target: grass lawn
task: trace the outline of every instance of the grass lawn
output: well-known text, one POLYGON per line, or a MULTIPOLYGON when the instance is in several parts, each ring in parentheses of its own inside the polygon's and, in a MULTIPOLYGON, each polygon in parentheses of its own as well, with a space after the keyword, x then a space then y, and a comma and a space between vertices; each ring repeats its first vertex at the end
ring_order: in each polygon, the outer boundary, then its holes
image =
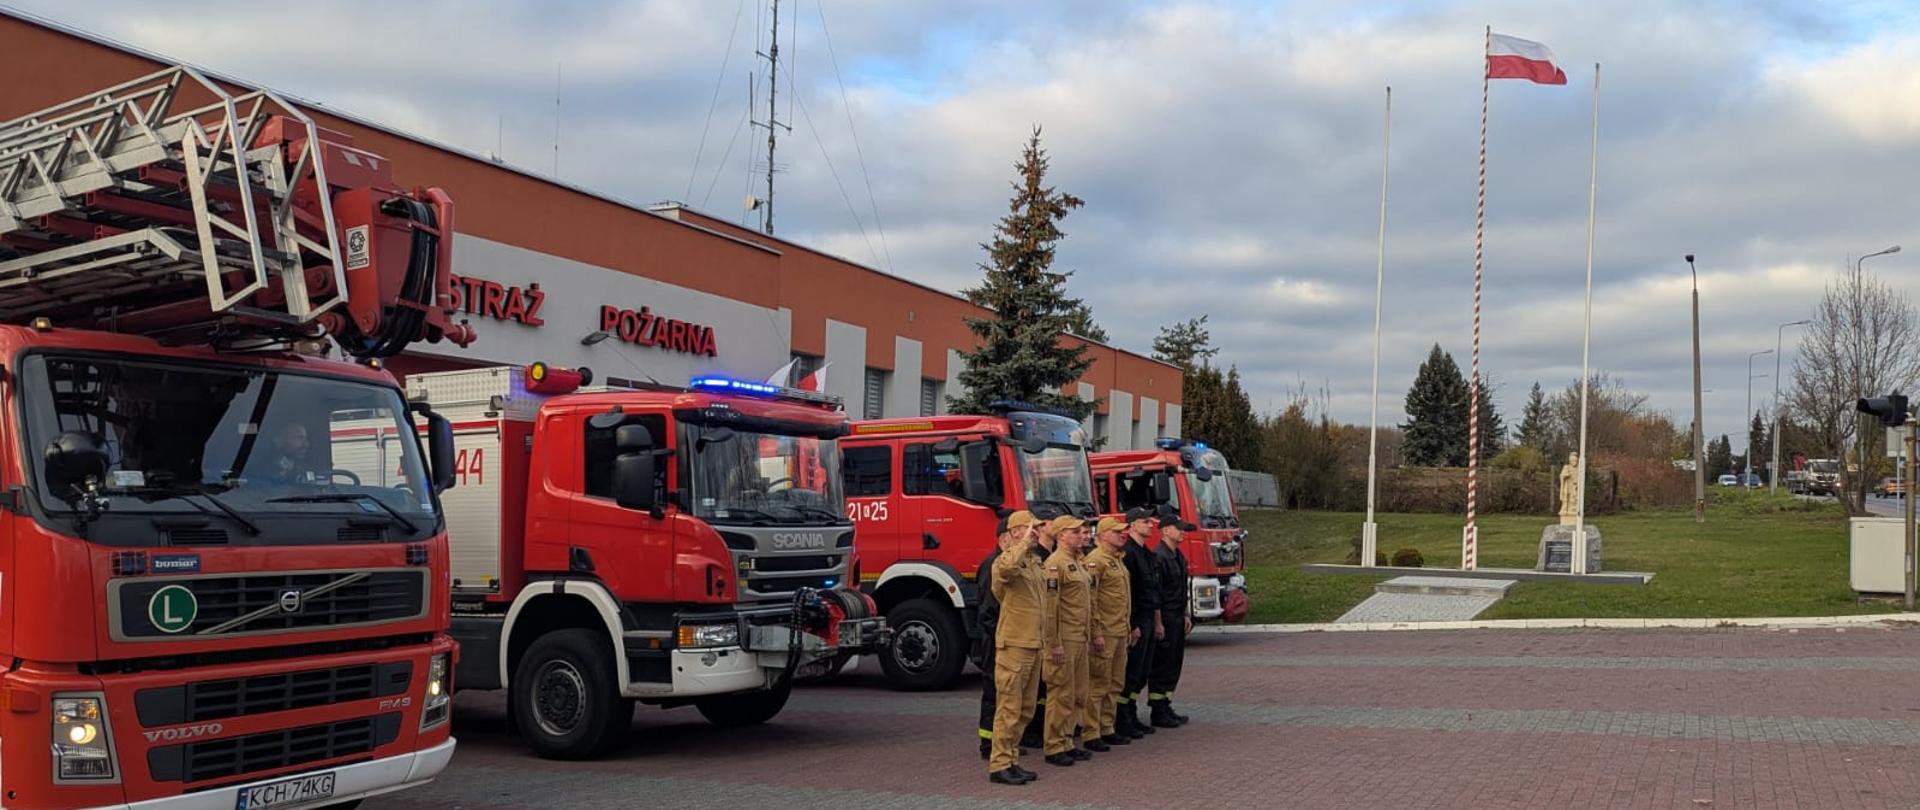
MULTIPOLYGON (((1628 617, 1633 618, 1808 616, 1892 612, 1900 607, 1896 601, 1857 602, 1847 583, 1847 521, 1835 505, 1776 500, 1743 493, 1716 494, 1704 526, 1693 523, 1691 510, 1632 513, 1602 517, 1594 522, 1603 531, 1606 570, 1655 572, 1655 580, 1646 587, 1523 582, 1480 618, 1628 617)), ((1247 574, 1253 604, 1249 623, 1331 621, 1370 595, 1381 578, 1303 574, 1301 563, 1342 563, 1365 517, 1358 513, 1246 510, 1242 516, 1250 532, 1247 574)), ((1382 552, 1411 547, 1421 550, 1428 568, 1458 568, 1462 517, 1457 515, 1383 514, 1378 517, 1382 552)), ((1539 516, 1492 515, 1480 518, 1482 567, 1533 568, 1540 530, 1553 519, 1539 516)))

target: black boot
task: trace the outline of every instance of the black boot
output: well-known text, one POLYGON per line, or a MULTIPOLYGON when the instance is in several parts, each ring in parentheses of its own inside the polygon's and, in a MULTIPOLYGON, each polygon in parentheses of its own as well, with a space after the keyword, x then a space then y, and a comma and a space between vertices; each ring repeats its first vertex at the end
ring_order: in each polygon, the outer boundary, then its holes
POLYGON ((1062 767, 1069 767, 1075 764, 1077 761, 1068 750, 1055 754, 1047 755, 1044 760, 1047 764, 1062 767))
POLYGON ((991 783, 1016 786, 1026 785, 1029 780, 1021 776, 1013 767, 990 773, 989 779, 991 783))
POLYGON ((1028 770, 1021 767, 1016 764, 1008 769, 1012 771, 1024 779, 1029 782, 1035 781, 1040 777, 1037 773, 1028 770))
POLYGON ((1131 715, 1131 720, 1136 728, 1144 735, 1150 735, 1156 733, 1157 731, 1153 724, 1142 721, 1134 710, 1130 709, 1128 713, 1131 715))
POLYGON ((1137 718, 1130 704, 1119 706, 1116 713, 1116 734, 1134 740, 1142 739, 1146 736, 1147 732, 1141 729, 1137 718))
POLYGON ((1173 709, 1170 702, 1166 704, 1173 717, 1179 724, 1183 726, 1189 723, 1191 719, 1189 716, 1180 713, 1173 709))
POLYGON ((1105 742, 1103 738, 1096 737, 1086 740, 1083 745, 1085 749, 1097 753, 1108 753, 1112 748, 1105 742))
POLYGON ((979 745, 980 755, 983 760, 989 759, 991 752, 991 742, 988 740, 982 740, 979 745))
POLYGON ((1150 720, 1153 727, 1162 728, 1178 728, 1181 724, 1173 715, 1169 705, 1165 703, 1157 703, 1152 706, 1150 720))

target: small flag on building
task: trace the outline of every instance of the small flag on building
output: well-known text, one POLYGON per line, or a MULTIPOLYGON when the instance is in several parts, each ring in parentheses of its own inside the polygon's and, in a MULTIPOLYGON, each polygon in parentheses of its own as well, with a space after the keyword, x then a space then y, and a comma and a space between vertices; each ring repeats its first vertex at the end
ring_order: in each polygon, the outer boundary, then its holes
POLYGON ((1550 49, 1541 43, 1505 35, 1491 34, 1486 59, 1487 77, 1491 79, 1525 79, 1539 84, 1562 85, 1567 84, 1567 78, 1550 49))

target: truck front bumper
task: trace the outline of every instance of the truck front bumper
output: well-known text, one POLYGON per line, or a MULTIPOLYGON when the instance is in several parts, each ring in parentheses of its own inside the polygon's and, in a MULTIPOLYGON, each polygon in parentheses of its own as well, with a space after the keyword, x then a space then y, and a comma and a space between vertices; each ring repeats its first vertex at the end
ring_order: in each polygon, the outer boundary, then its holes
MULTIPOLYGON (((423 785, 431 781, 446 768, 455 750, 456 740, 449 739, 442 743, 424 750, 329 769, 336 775, 335 794, 326 800, 327 804, 343 803, 423 785)), ((234 810, 241 793, 257 786, 282 781, 290 777, 285 774, 241 785, 125 804, 107 806, 101 810, 234 810)))
POLYGON ((1191 584, 1192 596, 1190 608, 1194 621, 1199 622, 1219 620, 1225 617, 1229 593, 1237 591, 1244 592, 1246 588, 1244 575, 1234 574, 1229 577, 1203 576, 1192 578, 1191 584))

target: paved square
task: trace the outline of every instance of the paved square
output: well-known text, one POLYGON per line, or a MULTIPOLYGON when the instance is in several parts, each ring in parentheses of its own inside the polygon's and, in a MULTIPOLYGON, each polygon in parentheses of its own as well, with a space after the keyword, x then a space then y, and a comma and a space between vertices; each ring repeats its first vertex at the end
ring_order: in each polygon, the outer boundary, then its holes
POLYGON ((889 691, 869 667, 829 685, 805 688, 771 725, 743 732, 712 729, 692 710, 638 709, 631 743, 593 764, 542 762, 503 734, 502 693, 467 693, 456 701, 456 733, 462 745, 451 768, 432 786, 368 803, 369 808, 756 808, 1349 807, 1866 808, 1920 807, 1920 629, 1852 627, 1791 630, 1498 630, 1207 636, 1196 639, 1178 702, 1195 722, 1066 770, 1026 760, 1042 781, 1019 788, 989 785, 975 746, 976 677, 952 693, 913 694, 889 691))

